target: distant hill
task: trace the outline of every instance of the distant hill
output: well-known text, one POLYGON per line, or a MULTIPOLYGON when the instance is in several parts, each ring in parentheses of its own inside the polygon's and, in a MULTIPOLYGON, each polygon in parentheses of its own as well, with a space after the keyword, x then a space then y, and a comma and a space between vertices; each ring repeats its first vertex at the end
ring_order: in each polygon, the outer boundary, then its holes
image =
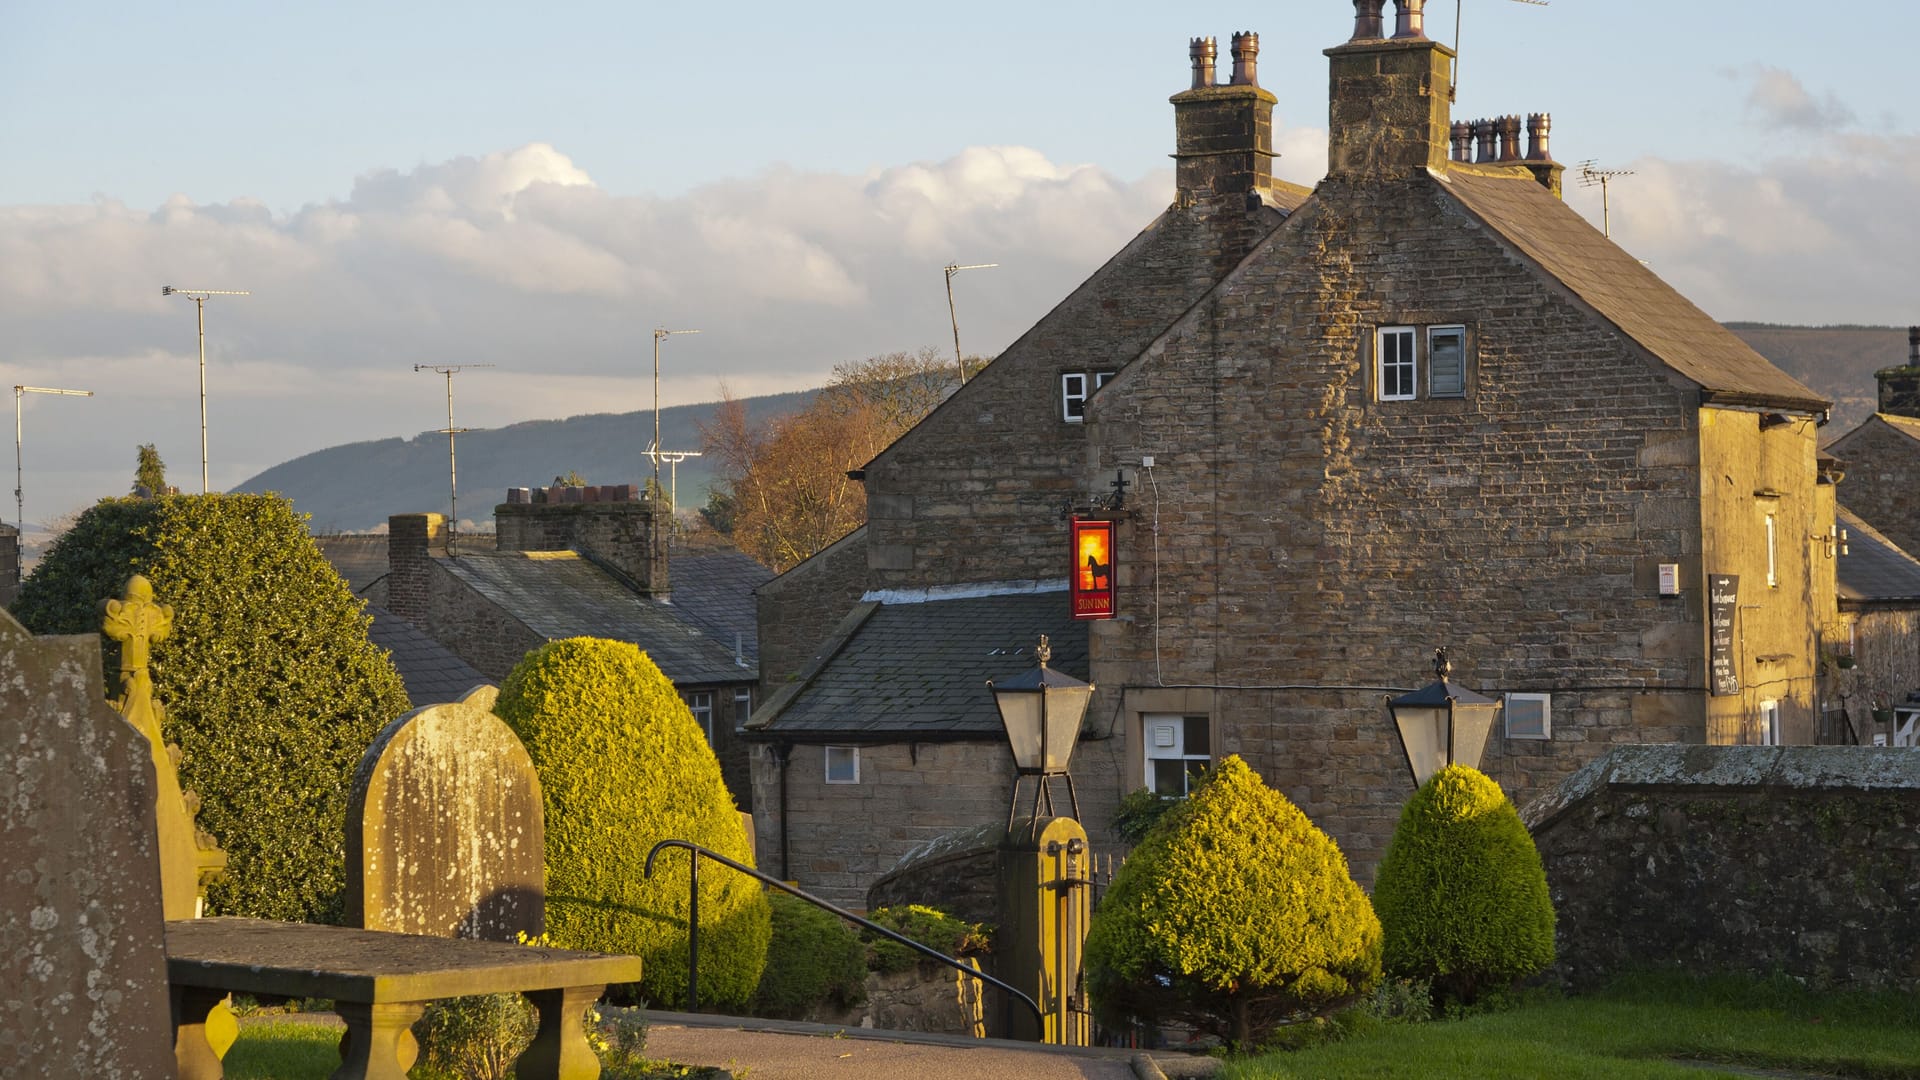
POLYGON ((1820 435, 1823 443, 1851 430, 1876 410, 1878 389, 1876 370, 1906 364, 1908 351, 1906 328, 1855 326, 1804 327, 1732 321, 1726 325, 1761 355, 1835 403, 1831 420, 1820 435))
MULTIPOLYGON (((235 491, 278 491, 292 499, 299 510, 311 514, 314 531, 364 530, 383 524, 391 513, 444 510, 447 503, 446 437, 434 431, 411 437, 335 446, 276 466, 239 485, 235 491)), ((458 441, 461 517, 484 522, 509 486, 535 486, 575 469, 591 483, 640 482, 648 469, 642 454, 651 437, 651 410, 627 413, 583 415, 564 420, 532 421, 464 434, 458 441)), ((1907 345, 1904 327, 1812 327, 1729 322, 1727 326, 1763 356, 1837 404, 1822 441, 1846 433, 1874 411, 1877 398, 1876 370, 1906 362, 1907 345)), ((669 447, 697 447, 701 443, 696 424, 710 419, 715 405, 711 403, 663 409, 661 438, 669 447)), ((678 502, 682 508, 703 505, 714 469, 703 457, 679 465, 678 502)), ((801 410, 812 399, 812 391, 744 399, 754 421, 801 410)))
MULTIPOLYGON (((629 413, 583 415, 561 420, 528 421, 496 429, 477 429, 460 435, 456 446, 460 518, 485 524, 509 487, 544 485, 573 470, 593 484, 641 483, 652 469, 643 454, 652 437, 652 411, 648 409, 629 413)), ((329 447, 272 467, 232 489, 241 492, 277 491, 291 499, 297 510, 309 514, 314 532, 360 531, 383 525, 391 514, 430 511, 445 513, 448 503, 447 436, 430 430, 408 439, 394 438, 329 447)), ((702 444, 696 424, 711 420, 716 403, 664 408, 661 413, 661 441, 670 448, 697 448, 702 444)), ((681 508, 704 505, 714 468, 704 457, 688 459, 677 467, 677 501, 681 508)), ((753 422, 801 410, 813 399, 813 390, 742 399, 753 422)), ((673 470, 662 465, 663 485, 673 470)))

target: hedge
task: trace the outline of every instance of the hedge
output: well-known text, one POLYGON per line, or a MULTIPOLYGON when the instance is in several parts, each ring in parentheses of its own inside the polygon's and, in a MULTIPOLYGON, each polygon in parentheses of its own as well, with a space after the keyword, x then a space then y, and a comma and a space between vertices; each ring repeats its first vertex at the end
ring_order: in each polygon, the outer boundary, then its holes
MULTIPOLYGON (((151 579, 157 601, 175 609, 172 634, 152 648, 155 695, 166 709, 162 732, 181 747, 181 784, 202 798, 196 823, 215 837, 229 856, 228 870, 208 890, 209 913, 299 921, 339 922, 343 916, 345 811, 352 771, 380 728, 410 708, 401 680, 385 653, 367 641, 368 615, 310 539, 304 518, 278 495, 209 495, 106 499, 89 509, 57 540, 23 587, 12 610, 36 634, 98 633, 103 601, 118 596, 134 572, 151 579)), ((108 692, 118 694, 118 644, 102 637, 108 692)))
MULTIPOLYGON (((653 1003, 684 1008, 687 984, 688 852, 672 848, 660 855, 653 878, 644 876, 646 855, 659 839, 683 839, 752 865, 751 847, 715 757, 690 711, 656 665, 631 643, 577 637, 550 643, 529 653, 507 677, 495 710, 522 739, 535 765, 543 787, 546 835, 547 934, 556 946, 643 956, 642 994, 653 1003)), ((771 930, 768 901, 756 880, 710 862, 701 867, 700 1005, 741 1008, 751 1000, 763 972, 771 930)))
POLYGON ((1390 975, 1430 980, 1442 1002, 1472 1003, 1480 994, 1547 968, 1555 958, 1555 917, 1540 856, 1515 807, 1494 780, 1467 766, 1448 766, 1429 779, 1407 804, 1377 872, 1373 900, 1385 930, 1384 965, 1390 975))
POLYGON ((841 918, 785 893, 771 893, 772 935, 765 968, 755 998, 754 1016, 803 1020, 818 1007, 846 1009, 864 1002, 868 955, 859 933, 841 918))
POLYGON ((1336 844, 1283 796, 1270 788, 1238 756, 1229 756, 1185 803, 1168 812, 1133 851, 1095 912, 1086 945, 1087 981, 1098 1012, 1107 1023, 1182 1021, 1248 1049, 1267 1029, 1296 1013, 1328 1010, 1372 988, 1380 974, 1381 926, 1336 844))

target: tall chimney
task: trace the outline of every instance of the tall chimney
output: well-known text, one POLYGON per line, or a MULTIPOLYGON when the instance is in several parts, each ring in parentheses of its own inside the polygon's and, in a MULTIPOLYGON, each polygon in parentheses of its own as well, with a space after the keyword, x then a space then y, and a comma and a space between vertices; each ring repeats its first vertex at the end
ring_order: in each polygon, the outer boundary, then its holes
POLYGON ((1876 373, 1878 384, 1878 411, 1882 413, 1920 419, 1920 326, 1910 326, 1909 331, 1909 352, 1906 366, 1882 369, 1876 373))
POLYGON ((1177 205, 1185 206, 1216 196, 1243 196, 1272 187, 1272 110, 1278 99, 1257 85, 1258 35, 1247 30, 1232 36, 1232 81, 1227 85, 1214 85, 1214 59, 1217 49, 1213 38, 1195 38, 1189 43, 1194 85, 1171 98, 1175 113, 1177 205))
POLYGON ((1374 33, 1369 19, 1383 7, 1378 3, 1356 3, 1356 38, 1325 52, 1331 62, 1328 177, 1332 178, 1397 178, 1425 169, 1444 170, 1450 157, 1452 130, 1448 97, 1454 51, 1425 37, 1423 0, 1397 0, 1396 31, 1391 39, 1361 36, 1374 33))
POLYGON ((388 548, 389 571, 387 580, 388 610, 423 631, 428 631, 433 556, 446 554, 447 533, 445 516, 435 513, 393 514, 389 519, 388 548))

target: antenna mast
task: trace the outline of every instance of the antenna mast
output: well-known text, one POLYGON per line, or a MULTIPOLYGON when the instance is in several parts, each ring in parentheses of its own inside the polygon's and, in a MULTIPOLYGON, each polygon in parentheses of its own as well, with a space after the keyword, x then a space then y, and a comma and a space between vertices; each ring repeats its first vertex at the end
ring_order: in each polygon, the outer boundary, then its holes
POLYGON ((490 368, 496 366, 490 363, 472 363, 463 365, 442 365, 414 364, 413 369, 416 373, 427 369, 446 377, 447 428, 441 430, 448 435, 449 449, 450 514, 448 522, 448 553, 453 555, 457 536, 457 474, 455 452, 455 439, 457 434, 466 432, 471 429, 456 427, 453 420, 453 376, 464 370, 490 368))
POLYGON ((1581 187, 1601 186, 1603 201, 1603 235, 1610 239, 1610 210, 1608 192, 1608 183, 1611 178, 1634 175, 1633 170, 1609 170, 1596 168, 1597 160, 1589 159, 1579 163, 1581 187))

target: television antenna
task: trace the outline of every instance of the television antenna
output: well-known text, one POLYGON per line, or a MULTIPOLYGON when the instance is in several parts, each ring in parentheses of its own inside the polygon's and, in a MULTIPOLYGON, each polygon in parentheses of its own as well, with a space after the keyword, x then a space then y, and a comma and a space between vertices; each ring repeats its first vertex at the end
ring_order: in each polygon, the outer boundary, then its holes
POLYGON ((669 466, 669 489, 670 521, 676 520, 677 512, 677 465, 688 459, 702 456, 702 452, 686 451, 666 451, 657 449, 657 443, 650 444, 644 455, 654 463, 656 475, 659 463, 665 461, 669 466))
POLYGON ((1578 163, 1580 183, 1583 187, 1599 186, 1602 190, 1603 204, 1603 235, 1610 239, 1610 212, 1608 192, 1608 185, 1611 178, 1634 175, 1632 170, 1612 170, 1596 168, 1597 160, 1589 159, 1578 163))
POLYGON ((447 426, 441 432, 448 435, 449 449, 450 514, 448 522, 448 553, 453 554, 457 535, 457 474, 455 452, 455 439, 457 434, 471 430, 455 426, 453 418, 453 376, 465 370, 491 368, 496 365, 488 363, 471 363, 463 365, 444 365, 414 364, 413 369, 416 373, 427 369, 445 376, 446 385, 447 426))
MULTIPOLYGON (((1449 103, 1457 101, 1460 32, 1461 24, 1461 11, 1465 0, 1456 0, 1456 23, 1453 47, 1454 54, 1452 79, 1449 91, 1449 103)), ((1512 2, 1523 3, 1535 6, 1550 6, 1549 0, 1512 0, 1512 2)))

